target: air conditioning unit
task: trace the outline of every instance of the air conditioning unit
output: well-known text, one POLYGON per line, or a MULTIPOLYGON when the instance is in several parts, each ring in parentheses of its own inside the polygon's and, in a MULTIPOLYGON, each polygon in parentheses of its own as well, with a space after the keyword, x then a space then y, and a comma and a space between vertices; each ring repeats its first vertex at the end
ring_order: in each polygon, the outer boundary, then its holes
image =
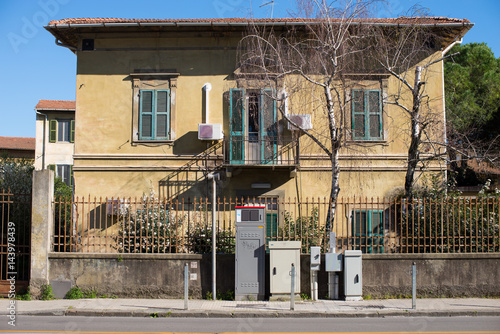
MULTIPOLYGON (((289 114, 288 117, 292 122, 298 125, 301 129, 305 130, 309 130, 313 128, 310 114, 289 114)), ((289 122, 287 122, 288 124, 288 130, 294 131, 295 130, 299 130, 298 128, 294 126, 289 122)))
POLYGON ((223 139, 223 137, 222 124, 199 124, 198 127, 198 139, 201 140, 218 140, 223 139))

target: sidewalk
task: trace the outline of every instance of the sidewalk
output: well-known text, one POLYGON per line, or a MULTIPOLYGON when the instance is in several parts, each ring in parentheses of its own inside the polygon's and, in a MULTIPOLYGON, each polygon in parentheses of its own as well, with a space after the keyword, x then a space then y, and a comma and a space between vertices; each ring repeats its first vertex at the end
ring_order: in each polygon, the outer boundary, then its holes
MULTIPOLYGON (((321 300, 316 302, 308 301, 301 301, 295 302, 295 311, 290 311, 290 302, 248 301, 223 301, 189 300, 189 309, 184 311, 184 301, 179 299, 90 299, 39 301, 16 301, 16 315, 51 315, 84 316, 165 317, 376 317, 399 316, 500 316, 500 299, 483 299, 477 298, 459 299, 439 298, 437 299, 418 299, 416 311, 411 309, 411 299, 401 299, 367 300, 355 302, 321 300)), ((10 299, 0 299, 0 315, 7 315, 10 299)))

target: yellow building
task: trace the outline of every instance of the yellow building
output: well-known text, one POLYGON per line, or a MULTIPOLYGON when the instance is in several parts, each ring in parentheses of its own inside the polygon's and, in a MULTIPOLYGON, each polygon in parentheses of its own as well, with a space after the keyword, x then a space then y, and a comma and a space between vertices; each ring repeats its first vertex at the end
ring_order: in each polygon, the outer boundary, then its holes
MULTIPOLYGON (((71 50, 77 57, 74 166, 75 196, 138 197, 153 190, 160 196, 169 198, 206 197, 212 192, 207 174, 219 172, 222 180, 217 181, 218 195, 227 197, 264 195, 279 198, 326 197, 330 192, 331 176, 328 156, 287 125, 277 111, 275 103, 262 92, 241 88, 236 81, 238 44, 250 21, 241 19, 158 20, 96 18, 92 19, 67 19, 50 22, 46 29, 54 35, 58 44, 71 50)), ((352 123, 353 131, 348 138, 352 145, 341 150, 340 157, 340 196, 359 195, 373 197, 390 195, 404 184, 408 146, 408 123, 403 110, 387 103, 387 97, 396 92, 401 84, 389 74, 361 80, 349 93, 362 104, 351 108, 352 120, 359 119, 373 125, 360 132, 352 123), (372 99, 378 101, 376 107, 368 105, 372 99)), ((472 25, 469 21, 443 18, 427 18, 425 25, 431 25, 442 32, 442 39, 431 59, 441 58, 444 50, 468 31, 472 25)), ((442 61, 431 65, 425 88, 435 109, 444 121, 444 87, 442 61)), ((316 130, 325 127, 324 119, 312 109, 296 119, 310 124, 316 130)), ((281 30, 301 24, 292 19, 257 20, 256 25, 276 25, 281 30)), ((434 136, 444 142, 445 133, 442 121, 434 130, 434 136)), ((397 18, 376 21, 390 28, 400 23, 397 18)), ((429 171, 440 171, 446 167, 436 163, 429 166, 429 171)))

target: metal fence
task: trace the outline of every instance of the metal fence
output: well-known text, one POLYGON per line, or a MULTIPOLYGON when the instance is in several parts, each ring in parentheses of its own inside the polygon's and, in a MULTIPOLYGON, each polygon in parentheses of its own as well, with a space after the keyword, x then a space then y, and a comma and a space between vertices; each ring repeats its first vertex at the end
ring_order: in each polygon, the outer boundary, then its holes
POLYGON ((9 191, 4 190, 0 190, 0 296, 7 296, 10 289, 11 280, 14 276, 17 291, 28 286, 30 275, 30 254, 31 232, 31 194, 15 194, 9 191))
MULTIPOLYGON (((310 246, 321 246, 323 253, 327 251, 329 230, 336 232, 338 251, 357 248, 365 253, 470 253, 499 252, 499 215, 500 199, 496 197, 466 197, 397 199, 339 198, 336 207, 335 220, 330 224, 330 204, 327 198, 307 199, 303 200, 269 197, 247 198, 218 198, 216 204, 217 252, 222 253, 234 253, 235 227, 235 206, 248 205, 262 205, 266 207, 266 240, 301 240, 302 252, 307 254, 310 246)), ((212 245, 212 204, 209 199, 158 199, 150 196, 139 198, 78 198, 71 200, 58 199, 54 203, 54 223, 53 250, 57 252, 128 253, 210 253, 212 245)))

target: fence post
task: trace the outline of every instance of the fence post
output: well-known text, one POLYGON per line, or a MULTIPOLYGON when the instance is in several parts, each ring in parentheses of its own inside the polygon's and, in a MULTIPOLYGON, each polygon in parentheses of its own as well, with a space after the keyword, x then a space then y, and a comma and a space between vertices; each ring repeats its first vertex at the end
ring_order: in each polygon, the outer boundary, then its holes
POLYGON ((294 310, 295 289, 295 267, 293 263, 292 262, 291 273, 291 287, 290 306, 290 310, 294 310))
POLYGON ((417 275, 416 268, 416 262, 413 262, 412 267, 412 309, 416 309, 416 273, 417 275))
POLYGON ((32 219, 31 234, 32 238, 31 245, 30 291, 36 297, 40 295, 40 289, 42 285, 49 283, 49 262, 48 255, 52 247, 51 243, 53 232, 53 204, 54 182, 54 171, 46 169, 33 172, 32 203, 32 219))
POLYGON ((189 275, 188 265, 189 264, 185 263, 184 274, 184 309, 187 310, 188 310, 188 293, 189 275))

